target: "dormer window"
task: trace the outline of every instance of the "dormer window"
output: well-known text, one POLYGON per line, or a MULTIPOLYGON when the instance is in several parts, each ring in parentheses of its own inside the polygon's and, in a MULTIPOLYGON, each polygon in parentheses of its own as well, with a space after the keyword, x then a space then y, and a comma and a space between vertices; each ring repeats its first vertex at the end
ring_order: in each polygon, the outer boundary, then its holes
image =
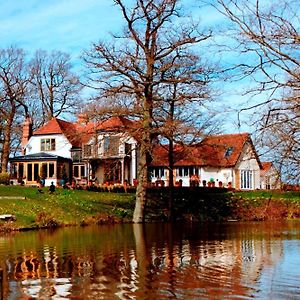
POLYGON ((224 157, 229 157, 233 152, 234 148, 232 147, 228 147, 225 152, 224 157))
POLYGON ((56 143, 54 138, 43 138, 45 139, 41 139, 41 151, 55 151, 56 147, 56 143))

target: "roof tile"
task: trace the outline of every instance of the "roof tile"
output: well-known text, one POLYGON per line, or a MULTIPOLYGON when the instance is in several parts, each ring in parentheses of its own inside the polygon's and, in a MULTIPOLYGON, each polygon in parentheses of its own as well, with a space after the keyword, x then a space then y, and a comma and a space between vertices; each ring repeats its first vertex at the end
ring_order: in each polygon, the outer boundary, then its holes
MULTIPOLYGON (((176 146, 174 150, 175 166, 193 166, 191 165, 201 166, 230 167, 236 164, 241 154, 243 147, 250 137, 248 133, 242 133, 240 134, 232 134, 218 135, 206 137, 203 141, 196 145, 188 146, 176 146)), ((165 146, 158 145, 154 148, 152 166, 168 166, 168 152, 165 146)))

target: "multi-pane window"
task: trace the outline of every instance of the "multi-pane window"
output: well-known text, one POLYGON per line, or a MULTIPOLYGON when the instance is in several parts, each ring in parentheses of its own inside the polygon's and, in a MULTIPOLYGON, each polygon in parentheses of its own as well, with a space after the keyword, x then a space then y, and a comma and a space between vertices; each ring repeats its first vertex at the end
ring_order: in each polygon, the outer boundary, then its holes
POLYGON ((55 151, 56 147, 56 143, 54 138, 43 138, 45 139, 41 139, 41 151, 55 151))
POLYGON ((269 189, 267 190, 271 189, 270 178, 268 177, 266 177, 265 182, 265 186, 266 184, 265 189, 269 189))
POLYGON ((85 166, 83 165, 76 165, 74 166, 73 167, 73 176, 76 177, 85 177, 85 166))
POLYGON ((74 177, 79 177, 79 166, 73 166, 73 173, 74 177))
POLYGON ((199 175, 199 168, 197 167, 180 167, 176 168, 176 176, 183 177, 188 177, 195 174, 198 175, 199 175))
POLYGON ((104 151, 104 155, 107 156, 115 156, 119 155, 119 151, 120 139, 118 136, 105 136, 104 139, 104 145, 103 143, 104 151))
POLYGON ((166 173, 165 175, 165 169, 161 167, 151 167, 149 170, 150 177, 160 178, 165 177, 166 173))
POLYGON ((154 176, 158 178, 164 177, 164 168, 161 168, 157 167, 155 168, 154 169, 154 176))
POLYGON ((253 185, 253 171, 249 170, 241 170, 241 189, 252 189, 253 185))
POLYGON ((40 166, 39 174, 42 179, 51 178, 55 175, 55 165, 54 163, 46 162, 47 163, 42 163, 40 166))

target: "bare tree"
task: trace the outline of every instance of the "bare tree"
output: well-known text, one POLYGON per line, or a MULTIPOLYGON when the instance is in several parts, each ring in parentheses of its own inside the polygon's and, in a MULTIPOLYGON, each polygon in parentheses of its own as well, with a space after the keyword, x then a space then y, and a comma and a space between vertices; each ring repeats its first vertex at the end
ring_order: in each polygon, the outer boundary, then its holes
POLYGON ((127 7, 124 0, 113 0, 117 7, 121 10, 125 23, 124 34, 115 37, 111 43, 102 41, 94 45, 91 51, 85 53, 85 60, 91 71, 91 78, 101 93, 102 97, 112 98, 122 96, 132 100, 134 108, 140 113, 140 144, 138 174, 138 184, 136 196, 136 204, 133 218, 133 222, 144 222, 144 209, 147 197, 148 175, 148 168, 151 161, 153 145, 153 140, 157 134, 154 112, 160 99, 160 91, 163 83, 167 83, 174 69, 178 68, 177 61, 186 50, 209 36, 200 34, 192 22, 180 24, 179 1, 175 0, 135 0, 131 8, 127 7))
POLYGON ((260 100, 241 109, 240 112, 252 110, 256 111, 257 137, 261 142, 265 149, 268 148, 282 170, 286 172, 286 179, 299 182, 300 174, 300 158, 299 154, 300 134, 299 92, 300 72, 300 60, 299 53, 300 39, 299 26, 300 7, 298 1, 288 0, 277 2, 256 0, 252 1, 236 0, 218 0, 211 3, 232 22, 228 31, 227 40, 233 36, 235 41, 229 46, 229 51, 237 51, 235 65, 228 70, 235 79, 251 79, 255 84, 248 88, 245 93, 258 95, 260 100))
MULTIPOLYGON (((213 119, 211 113, 204 109, 205 104, 210 98, 209 84, 211 75, 215 73, 214 68, 209 67, 207 62, 202 63, 199 55, 190 51, 183 51, 182 49, 181 53, 175 53, 171 59, 174 64, 175 68, 168 70, 168 74, 163 74, 163 76, 158 94, 160 99, 156 104, 156 108, 154 114, 154 122, 157 129, 157 133, 162 137, 162 141, 167 140, 167 143, 164 142, 160 144, 167 149, 168 154, 169 184, 169 219, 172 219, 174 191, 174 167, 179 154, 177 146, 176 158, 174 154, 174 147, 180 144, 183 153, 187 146, 201 140, 207 131, 213 128, 213 119)), ((206 40, 210 35, 204 36, 202 40, 206 40)))
POLYGON ((300 163, 300 101, 298 96, 289 95, 278 101, 273 101, 265 110, 262 117, 259 120, 260 131, 257 139, 259 143, 263 155, 271 160, 275 161, 280 172, 280 174, 284 174, 285 181, 292 183, 300 183, 300 173, 299 169, 300 163))
POLYGON ((53 117, 57 117, 63 113, 75 112, 79 105, 79 94, 82 88, 78 76, 71 72, 72 65, 71 64, 69 55, 59 51, 54 51, 49 54, 48 52, 41 50, 36 52, 30 64, 32 79, 31 81, 32 85, 32 93, 31 97, 38 101, 35 102, 36 107, 35 111, 37 111, 42 118, 39 122, 44 123, 53 117))
POLYGON ((5 172, 7 171, 9 155, 11 150, 11 145, 14 127, 17 127, 17 118, 19 113, 22 112, 28 115, 28 108, 26 102, 26 94, 29 81, 26 65, 24 59, 25 56, 23 50, 11 47, 9 48, 0 50, 0 103, 1 129, 3 138, 2 143, 1 168, 1 172, 5 172))

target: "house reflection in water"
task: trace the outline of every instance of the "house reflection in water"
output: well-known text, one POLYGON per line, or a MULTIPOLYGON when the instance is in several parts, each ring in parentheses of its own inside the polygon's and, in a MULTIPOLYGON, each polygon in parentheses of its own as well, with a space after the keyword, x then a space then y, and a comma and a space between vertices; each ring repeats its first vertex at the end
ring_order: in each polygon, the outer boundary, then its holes
POLYGON ((150 299, 174 298, 183 299, 206 298, 210 299, 221 298, 229 295, 241 297, 249 297, 255 289, 262 273, 265 268, 271 268, 282 259, 283 251, 283 242, 272 243, 270 238, 257 238, 250 235, 229 237, 221 235, 217 238, 209 238, 209 233, 202 239, 194 238, 191 233, 184 236, 180 233, 178 239, 175 233, 170 233, 163 225, 146 234, 142 232, 116 232, 107 230, 106 237, 94 235, 89 236, 85 246, 72 245, 72 241, 68 241, 73 248, 61 247, 53 242, 45 243, 42 247, 34 249, 28 246, 28 250, 23 250, 21 255, 10 252, 6 264, 1 266, 5 271, 5 278, 4 293, 12 299, 50 298, 107 299, 150 299), (122 233, 128 238, 120 244, 115 243, 122 233), (111 242, 107 239, 110 234, 111 242))

